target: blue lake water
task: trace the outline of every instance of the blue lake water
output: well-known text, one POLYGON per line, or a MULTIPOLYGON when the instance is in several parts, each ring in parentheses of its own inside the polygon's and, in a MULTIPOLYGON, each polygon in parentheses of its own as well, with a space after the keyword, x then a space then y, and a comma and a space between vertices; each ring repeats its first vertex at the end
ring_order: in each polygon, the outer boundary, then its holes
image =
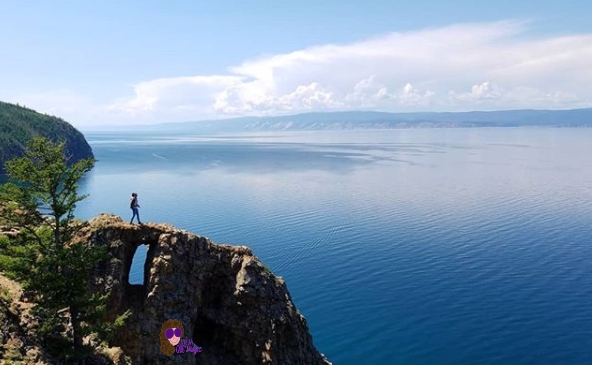
MULTIPOLYGON (((81 186, 90 196, 77 210, 82 219, 106 211, 130 219, 129 194, 138 191, 143 222, 167 222, 220 242, 247 246, 276 274, 284 277, 295 303, 307 319, 317 348, 337 365, 438 364, 591 364, 592 354, 592 129, 424 129, 391 131, 267 133, 221 136, 142 134, 86 134, 99 162, 81 186)), ((132 280, 139 281, 143 260, 137 261, 132 280)))

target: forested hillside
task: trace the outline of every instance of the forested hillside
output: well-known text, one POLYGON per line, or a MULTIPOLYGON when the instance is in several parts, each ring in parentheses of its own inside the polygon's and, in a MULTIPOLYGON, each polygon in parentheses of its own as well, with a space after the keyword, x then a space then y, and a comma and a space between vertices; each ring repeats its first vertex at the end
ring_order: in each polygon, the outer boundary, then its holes
POLYGON ((8 103, 0 102, 0 173, 3 172, 4 164, 7 160, 16 156, 20 156, 23 152, 25 147, 30 139, 36 136, 42 136, 50 139, 54 141, 66 141, 66 150, 73 162, 85 158, 93 157, 91 148, 81 133, 71 125, 65 121, 59 118, 39 113, 33 110, 17 105, 8 103))

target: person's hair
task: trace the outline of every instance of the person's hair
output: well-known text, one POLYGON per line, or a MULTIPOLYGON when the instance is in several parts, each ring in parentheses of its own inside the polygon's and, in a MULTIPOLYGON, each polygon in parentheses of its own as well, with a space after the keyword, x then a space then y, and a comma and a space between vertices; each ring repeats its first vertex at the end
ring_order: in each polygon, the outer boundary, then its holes
POLYGON ((133 192, 132 195, 133 197, 137 197, 137 193, 133 192))
POLYGON ((178 320, 174 319, 170 319, 163 323, 160 333, 160 351, 169 356, 173 355, 175 351, 175 347, 170 343, 169 339, 166 338, 165 333, 168 328, 180 328, 182 332, 181 337, 182 337, 184 333, 184 329, 182 323, 178 320))

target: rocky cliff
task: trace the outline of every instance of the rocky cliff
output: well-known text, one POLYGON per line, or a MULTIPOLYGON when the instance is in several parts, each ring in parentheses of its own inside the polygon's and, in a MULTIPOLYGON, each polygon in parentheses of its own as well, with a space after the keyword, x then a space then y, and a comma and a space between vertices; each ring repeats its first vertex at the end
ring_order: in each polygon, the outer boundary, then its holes
POLYGON ((32 305, 20 300, 22 293, 22 289, 20 285, 0 274, 0 364, 3 365, 23 363, 25 364, 46 365, 51 364, 53 359, 44 350, 37 342, 35 338, 36 326, 36 322, 30 312, 32 305))
POLYGON ((120 347, 135 364, 171 364, 175 363, 212 365, 265 364, 299 365, 308 364, 331 364, 315 348, 305 319, 294 305, 284 281, 267 270, 249 248, 216 244, 208 239, 164 224, 131 225, 112 215, 100 215, 92 220, 78 238, 93 245, 107 245, 113 254, 113 259, 97 268, 95 289, 109 294, 109 314, 112 318, 130 309, 132 314, 111 345, 120 347), (159 335, 164 322, 171 319, 180 320, 184 329, 183 338, 199 347, 201 352, 174 353, 171 357, 162 353, 160 346, 159 335), (148 253, 144 268, 144 285, 129 285, 129 273, 134 254, 139 245, 148 245, 148 253))

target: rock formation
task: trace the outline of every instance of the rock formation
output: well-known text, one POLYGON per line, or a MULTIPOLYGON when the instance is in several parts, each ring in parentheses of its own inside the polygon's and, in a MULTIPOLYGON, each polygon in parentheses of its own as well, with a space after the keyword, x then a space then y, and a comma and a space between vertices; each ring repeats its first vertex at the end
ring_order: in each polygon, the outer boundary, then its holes
POLYGON ((114 257, 96 270, 96 289, 109 294, 109 315, 111 319, 129 309, 133 312, 111 345, 121 348, 134 364, 164 364, 173 363, 214 365, 255 364, 301 365, 308 364, 331 364, 315 348, 305 319, 295 307, 283 279, 269 272, 247 247, 216 244, 206 238, 163 224, 131 225, 112 215, 100 215, 89 222, 78 238, 93 245, 107 245, 114 257), (171 356, 164 355, 160 349, 159 334, 163 323, 170 319, 180 320, 184 328, 183 338, 190 339, 203 350, 198 353, 175 353, 171 356), (129 274, 134 254, 139 245, 148 245, 148 253, 144 268, 144 285, 129 285, 129 274))
POLYGON ((43 349, 36 343, 35 338, 36 325, 35 321, 30 313, 31 305, 20 300, 22 293, 22 289, 20 285, 0 274, 0 364, 4 364, 17 363, 17 361, 24 360, 26 364, 47 365, 51 363, 51 357, 45 353, 43 349))
MULTIPOLYGON (((42 345, 38 335, 40 323, 39 318, 32 313, 33 304, 27 300, 23 294, 23 290, 20 284, 0 274, 0 365, 13 365, 17 364, 28 365, 63 365, 61 361, 51 356, 42 345)), ((121 349, 117 347, 108 347, 101 345, 95 348, 93 353, 85 359, 85 365, 130 365, 121 349)))

